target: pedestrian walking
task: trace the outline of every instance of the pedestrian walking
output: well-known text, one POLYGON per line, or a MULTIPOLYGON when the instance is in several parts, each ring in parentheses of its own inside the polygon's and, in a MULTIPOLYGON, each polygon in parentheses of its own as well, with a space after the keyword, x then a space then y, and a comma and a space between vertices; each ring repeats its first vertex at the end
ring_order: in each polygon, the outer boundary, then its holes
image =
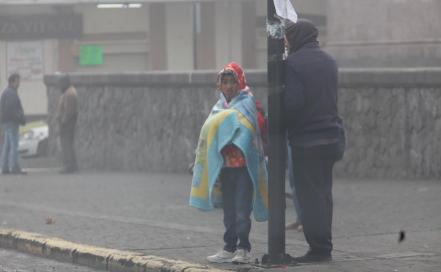
POLYGON ((59 134, 62 152, 63 168, 60 172, 62 174, 69 174, 78 171, 78 167, 74 145, 76 125, 78 116, 78 102, 77 91, 71 84, 69 75, 63 75, 60 79, 60 85, 62 94, 59 100, 57 115, 57 119, 59 126, 59 134))
POLYGON ((3 141, 1 161, 2 174, 26 174, 19 165, 18 145, 19 145, 19 125, 25 125, 26 121, 21 101, 18 94, 18 89, 20 85, 20 76, 17 72, 9 76, 8 81, 8 86, 1 95, 0 104, 1 120, 3 135, 3 141))
POLYGON ((316 26, 307 20, 300 20, 296 23, 288 24, 285 33, 285 39, 289 52, 286 62, 286 88, 284 96, 284 106, 289 142, 292 149, 294 181, 301 210, 304 235, 309 245, 309 250, 304 256, 297 258, 297 262, 318 262, 331 260, 333 247, 332 240, 332 217, 333 213, 332 190, 332 175, 334 163, 341 158, 343 153, 344 133, 341 119, 338 114, 337 99, 338 72, 335 60, 321 49, 317 40, 318 32, 316 26))
POLYGON ((266 167, 255 100, 246 84, 245 76, 241 67, 234 62, 227 65, 219 72, 217 84, 220 97, 212 109, 201 130, 197 150, 194 168, 190 200, 190 205, 203 210, 211 210, 222 205, 224 214, 223 222, 225 227, 223 249, 217 253, 207 257, 208 262, 223 263, 227 262, 248 263, 251 259, 251 244, 249 238, 251 227, 251 221, 250 217, 252 210, 256 221, 267 221, 267 176, 266 167))

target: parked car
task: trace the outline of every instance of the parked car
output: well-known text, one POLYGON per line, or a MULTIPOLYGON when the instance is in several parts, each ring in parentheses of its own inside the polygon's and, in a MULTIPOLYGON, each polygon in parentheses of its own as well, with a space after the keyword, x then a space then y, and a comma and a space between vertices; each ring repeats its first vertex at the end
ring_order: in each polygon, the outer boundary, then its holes
POLYGON ((46 122, 42 121, 35 121, 37 122, 32 122, 23 127, 20 128, 19 152, 23 157, 27 157, 46 156, 48 152, 48 126, 46 122))

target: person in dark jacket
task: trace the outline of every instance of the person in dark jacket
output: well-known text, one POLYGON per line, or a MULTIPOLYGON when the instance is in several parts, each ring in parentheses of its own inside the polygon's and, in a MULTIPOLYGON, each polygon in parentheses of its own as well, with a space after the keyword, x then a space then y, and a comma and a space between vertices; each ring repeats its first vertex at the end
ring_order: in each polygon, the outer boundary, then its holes
POLYGON ((284 110, 289 142, 292 148, 294 180, 300 207, 302 211, 302 220, 305 237, 309 245, 309 250, 304 256, 296 258, 298 262, 303 263, 327 261, 331 260, 331 253, 333 248, 331 231, 333 210, 332 193, 332 174, 334 163, 342 158, 343 146, 342 142, 344 133, 341 120, 339 116, 337 106, 338 72, 336 61, 319 47, 317 29, 309 20, 300 20, 296 23, 288 24, 285 30, 285 42, 289 53, 286 62, 286 87, 284 97, 284 110))
POLYGON ((8 78, 8 86, 2 94, 0 101, 0 107, 2 128, 4 135, 1 160, 2 174, 26 174, 26 172, 22 171, 19 165, 18 160, 19 125, 25 125, 25 118, 24 113, 20 99, 18 95, 18 90, 20 83, 20 78, 19 74, 15 73, 8 78))

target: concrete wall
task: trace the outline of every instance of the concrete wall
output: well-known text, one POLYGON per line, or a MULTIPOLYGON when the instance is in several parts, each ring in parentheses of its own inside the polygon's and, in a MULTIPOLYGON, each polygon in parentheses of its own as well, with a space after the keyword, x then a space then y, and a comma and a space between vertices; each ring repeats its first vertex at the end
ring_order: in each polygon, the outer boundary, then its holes
POLYGON ((329 0, 327 6, 328 23, 327 48, 338 60, 341 65, 355 67, 441 67, 441 18, 440 14, 441 8, 441 1, 437 0, 378 0, 374 1, 356 0, 329 0))
POLYGON ((226 1, 215 3, 216 12, 215 17, 215 31, 216 35, 215 39, 216 51, 216 68, 221 68, 224 64, 225 60, 235 60, 241 63, 242 61, 242 49, 241 16, 241 2, 226 1))
POLYGON ((168 70, 178 71, 183 70, 193 69, 193 15, 192 5, 187 3, 174 3, 172 4, 166 5, 166 21, 167 57, 168 62, 167 66, 168 70))
MULTIPOLYGON (((193 159, 193 153, 201 126, 216 99, 214 88, 215 72, 207 72, 170 74, 156 73, 99 75, 73 75, 73 83, 77 86, 80 102, 80 113, 77 145, 79 160, 82 168, 117 170, 158 171, 185 171, 187 166, 193 159)), ((441 178, 441 146, 436 135, 441 134, 441 69, 384 70, 341 70, 340 112, 345 120, 348 137, 348 148, 344 160, 337 165, 337 176, 349 177, 432 178, 441 178)), ((59 93, 55 84, 57 76, 46 76, 45 81, 48 86, 49 108, 50 142, 51 148, 55 145, 56 130, 54 115, 59 93)), ((248 81, 259 99, 266 104, 266 75, 263 71, 247 72, 248 81)))

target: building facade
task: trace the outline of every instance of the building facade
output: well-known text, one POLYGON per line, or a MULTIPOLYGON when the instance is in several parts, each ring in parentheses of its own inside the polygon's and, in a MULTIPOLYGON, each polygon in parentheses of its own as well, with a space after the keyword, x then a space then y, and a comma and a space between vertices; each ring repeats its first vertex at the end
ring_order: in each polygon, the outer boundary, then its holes
POLYGON ((339 61, 340 66, 349 67, 362 67, 366 68, 381 67, 397 68, 430 67, 441 67, 441 1, 437 0, 379 0, 375 1, 355 0, 327 0, 327 29, 328 37, 326 47, 339 61))
MULTIPOLYGON (((85 0, 66 0, 62 1, 40 0, 0 0, 0 86, 4 89, 9 73, 19 71, 23 78, 20 90, 27 115, 45 115, 47 110, 47 100, 45 88, 42 79, 44 74, 59 72, 99 73, 146 71, 156 70, 171 71, 219 69, 223 65, 232 60, 239 62, 247 69, 265 69, 267 52, 266 37, 266 0, 202 0, 198 1, 170 0, 111 1, 85 0), (104 5, 110 2, 114 5, 104 5)), ((325 0, 296 0, 295 5, 301 16, 308 17, 321 26, 321 30, 325 33, 326 15, 325 0)))

